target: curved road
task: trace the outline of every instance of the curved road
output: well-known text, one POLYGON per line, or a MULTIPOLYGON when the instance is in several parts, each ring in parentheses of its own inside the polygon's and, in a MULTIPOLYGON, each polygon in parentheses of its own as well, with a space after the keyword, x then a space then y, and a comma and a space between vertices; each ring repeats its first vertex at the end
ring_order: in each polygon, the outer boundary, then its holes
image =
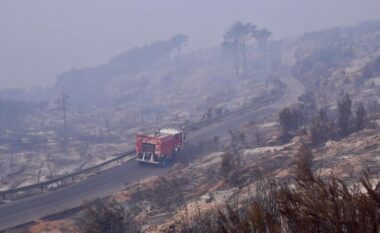
MULTIPOLYGON (((126 184, 131 184, 148 177, 163 174, 167 172, 169 168, 163 169, 154 169, 142 166, 137 166, 136 160, 131 160, 121 165, 114 167, 98 175, 92 176, 81 182, 62 188, 31 197, 0 205, 0 231, 40 219, 40 218, 74 208, 82 205, 84 201, 108 196, 126 187, 126 184)), ((281 81, 285 83, 287 87, 285 95, 277 102, 265 107, 259 109, 255 109, 238 116, 231 116, 227 117, 222 121, 198 130, 188 135, 188 141, 194 142, 217 135, 222 136, 227 135, 228 129, 238 128, 241 123, 256 119, 262 119, 270 115, 277 110, 296 102, 298 97, 305 91, 303 85, 293 78, 282 78, 281 81)))

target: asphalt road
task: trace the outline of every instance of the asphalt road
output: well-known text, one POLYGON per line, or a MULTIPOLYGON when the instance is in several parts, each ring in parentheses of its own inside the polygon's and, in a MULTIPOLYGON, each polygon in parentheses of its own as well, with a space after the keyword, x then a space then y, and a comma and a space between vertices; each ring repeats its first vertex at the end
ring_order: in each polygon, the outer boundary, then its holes
MULTIPOLYGON (((108 196, 126 187, 126 184, 131 184, 148 177, 163 174, 167 172, 169 168, 162 169, 154 168, 147 166, 139 166, 135 160, 131 160, 123 164, 110 169, 100 174, 90 177, 83 181, 54 191, 48 191, 45 193, 27 198, 0 205, 0 231, 33 221, 44 217, 80 206, 86 201, 108 196)), ((276 111, 297 101, 297 99, 304 91, 304 87, 296 80, 292 78, 282 78, 281 80, 286 84, 287 88, 285 95, 277 102, 265 107, 258 109, 254 109, 238 116, 230 116, 222 121, 190 133, 187 138, 188 141, 193 142, 217 135, 220 136, 226 135, 229 129, 237 128, 243 123, 248 121, 262 119, 269 116, 276 111)))

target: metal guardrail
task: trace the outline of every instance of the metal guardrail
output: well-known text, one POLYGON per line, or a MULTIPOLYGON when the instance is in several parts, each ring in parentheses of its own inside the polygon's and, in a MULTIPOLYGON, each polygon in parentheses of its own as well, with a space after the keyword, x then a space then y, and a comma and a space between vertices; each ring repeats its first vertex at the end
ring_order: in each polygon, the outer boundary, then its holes
POLYGON ((79 171, 58 177, 42 182, 31 185, 21 187, 3 191, 0 191, 0 196, 2 196, 4 200, 6 195, 7 195, 32 189, 36 189, 38 188, 42 190, 49 185, 55 183, 71 178, 73 178, 78 175, 90 172, 98 169, 104 166, 120 160, 128 156, 133 154, 135 152, 134 150, 130 150, 116 157, 91 167, 83 169, 79 171))
MULTIPOLYGON (((71 178, 74 179, 75 176, 93 171, 112 163, 120 160, 135 153, 135 150, 131 150, 126 152, 125 152, 112 159, 108 160, 104 162, 88 168, 83 169, 79 171, 58 177, 42 182, 31 185, 21 187, 7 190, 3 191, 0 191, 0 195, 4 200, 6 197, 6 195, 12 194, 33 189, 40 189, 41 191, 49 185, 55 183, 71 178)), ((182 129, 187 130, 195 130, 201 128, 199 127, 204 127, 212 123, 223 119, 224 118, 237 113, 244 113, 248 108, 261 103, 271 101, 275 101, 279 99, 284 94, 282 93, 279 95, 270 95, 267 97, 261 97, 259 101, 253 101, 248 105, 236 110, 227 112, 227 113, 194 123, 187 125, 182 129)))

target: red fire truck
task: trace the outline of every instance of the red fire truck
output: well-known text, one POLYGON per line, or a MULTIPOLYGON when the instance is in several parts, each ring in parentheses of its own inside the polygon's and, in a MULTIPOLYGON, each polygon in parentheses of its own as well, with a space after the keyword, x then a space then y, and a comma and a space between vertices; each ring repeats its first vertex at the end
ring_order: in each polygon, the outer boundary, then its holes
POLYGON ((184 139, 184 135, 183 131, 178 130, 174 129, 163 129, 157 132, 147 135, 140 133, 137 134, 136 141, 136 150, 137 156, 136 160, 142 163, 148 163, 160 165, 161 167, 165 167, 170 160, 174 160, 179 153, 183 147, 184 139))

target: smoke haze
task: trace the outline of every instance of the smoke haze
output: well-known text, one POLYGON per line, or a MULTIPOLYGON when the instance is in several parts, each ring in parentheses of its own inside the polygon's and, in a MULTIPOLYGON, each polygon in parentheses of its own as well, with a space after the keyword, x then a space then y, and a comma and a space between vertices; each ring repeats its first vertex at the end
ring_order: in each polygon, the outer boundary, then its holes
POLYGON ((280 38, 323 28, 347 25, 379 17, 380 5, 379 0, 333 0, 310 1, 298 0, 271 1, 241 0, 234 1, 228 0, 163 0, 157 1, 137 0, 129 1, 115 0, 109 1, 87 0, 68 0, 64 1, 48 0, 25 1, 5 0, 0 0, 0 74, 1 88, 29 88, 35 86, 47 86, 53 84, 57 74, 75 67, 93 66, 105 62, 111 57, 131 48, 155 41, 168 38, 178 33, 187 34, 190 38, 188 49, 196 49, 220 44, 223 33, 230 24, 237 20, 253 23, 270 29, 276 38, 280 38))

